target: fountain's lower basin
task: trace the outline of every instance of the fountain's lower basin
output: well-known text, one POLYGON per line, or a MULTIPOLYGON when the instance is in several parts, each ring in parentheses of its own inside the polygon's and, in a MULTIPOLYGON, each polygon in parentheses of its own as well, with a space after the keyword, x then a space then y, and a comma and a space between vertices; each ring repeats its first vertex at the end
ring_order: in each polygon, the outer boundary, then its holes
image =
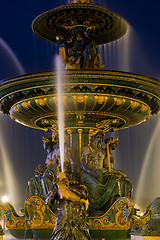
MULTIPOLYGON (((45 204, 44 200, 37 196, 32 196, 27 198, 24 205, 25 214, 23 217, 19 217, 15 211, 13 206, 8 203, 4 203, 0 202, 0 206, 3 210, 6 216, 6 226, 12 236, 21 239, 29 238, 33 238, 33 235, 39 239, 49 239, 53 231, 56 221, 56 214, 45 204)), ((137 217, 134 215, 134 203, 130 198, 122 197, 117 200, 106 212, 105 214, 98 216, 88 216, 88 223, 89 229, 92 239, 100 239, 104 238, 109 239, 126 239, 130 238, 130 230, 133 224, 138 224, 140 228, 145 222, 151 219, 151 207, 147 209, 146 213, 141 217, 137 217)), ((133 237, 137 237, 136 235, 132 236, 133 237)), ((136 238, 131 238, 134 240, 136 238)), ((145 238, 148 240, 150 238, 145 238)))
MULTIPOLYGON (((9 231, 14 237, 22 239, 27 238, 32 238, 33 235, 40 239, 49 239, 53 231, 56 221, 56 214, 51 211, 50 209, 40 197, 36 196, 32 196, 27 198, 25 202, 25 217, 19 217, 16 213, 12 205, 8 203, 1 203, 0 205, 3 209, 6 215, 6 225, 9 231)), ((124 197, 118 199, 106 212, 103 216, 95 217, 88 216, 88 224, 91 235, 93 239, 97 238, 100 239, 104 237, 111 239, 127 238, 127 234, 132 224, 132 218, 134 205, 132 200, 128 198, 124 197)))

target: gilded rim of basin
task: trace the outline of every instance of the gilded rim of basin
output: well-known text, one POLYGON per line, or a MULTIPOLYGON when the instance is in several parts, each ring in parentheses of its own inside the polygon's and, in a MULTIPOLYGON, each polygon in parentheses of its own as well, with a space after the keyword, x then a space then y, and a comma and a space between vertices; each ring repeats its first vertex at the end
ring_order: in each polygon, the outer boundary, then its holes
MULTIPOLYGON (((66 76, 67 81, 64 84, 65 92, 64 90, 63 96, 65 107, 66 120, 69 127, 75 126, 76 122, 83 123, 83 127, 90 127, 116 130, 116 129, 128 127, 136 125, 144 121, 150 117, 150 115, 158 112, 160 107, 160 83, 158 80, 142 75, 115 71, 97 70, 66 70, 62 73, 66 76)), ((0 81, 0 101, 1 111, 10 115, 15 120, 22 124, 30 127, 44 129, 51 128, 51 124, 57 127, 57 102, 56 79, 56 71, 52 72, 43 72, 24 75, 5 81, 0 81)))

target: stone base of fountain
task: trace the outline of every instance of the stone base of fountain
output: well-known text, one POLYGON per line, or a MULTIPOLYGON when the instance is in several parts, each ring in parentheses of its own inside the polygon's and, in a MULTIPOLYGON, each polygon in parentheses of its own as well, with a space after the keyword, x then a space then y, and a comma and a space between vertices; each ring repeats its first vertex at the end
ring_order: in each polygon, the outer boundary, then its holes
POLYGON ((160 236, 141 236, 131 235, 131 239, 134 240, 160 240, 160 236))

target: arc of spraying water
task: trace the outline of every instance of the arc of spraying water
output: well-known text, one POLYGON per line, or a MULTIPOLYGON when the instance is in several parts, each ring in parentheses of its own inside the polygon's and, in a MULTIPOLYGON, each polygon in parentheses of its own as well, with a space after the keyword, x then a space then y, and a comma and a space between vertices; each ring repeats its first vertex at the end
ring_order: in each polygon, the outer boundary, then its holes
POLYGON ((139 202, 140 196, 142 195, 144 187, 145 181, 147 170, 149 166, 149 164, 152 159, 151 160, 151 156, 150 154, 154 144, 155 139, 158 133, 158 131, 160 128, 160 116, 158 122, 158 123, 154 131, 148 147, 147 150, 146 154, 145 155, 143 164, 142 169, 140 173, 140 176, 138 182, 138 186, 135 194, 135 198, 134 202, 138 204, 139 202))
POLYGON ((2 46, 2 47, 6 52, 9 56, 15 65, 17 69, 19 72, 19 74, 25 74, 25 71, 17 57, 13 51, 5 41, 0 37, 0 46, 2 46))

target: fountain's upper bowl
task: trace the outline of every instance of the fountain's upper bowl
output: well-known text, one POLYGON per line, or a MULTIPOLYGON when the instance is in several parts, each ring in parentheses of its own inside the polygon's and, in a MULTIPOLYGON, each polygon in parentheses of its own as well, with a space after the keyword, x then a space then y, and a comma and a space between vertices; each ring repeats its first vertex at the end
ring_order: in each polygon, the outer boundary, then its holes
POLYGON ((95 40, 96 44, 99 45, 111 42, 120 38, 126 33, 128 25, 127 21, 119 15, 109 10, 94 4, 84 3, 74 3, 70 4, 67 4, 46 12, 40 15, 33 21, 32 28, 37 35, 45 40, 49 41, 58 45, 57 38, 58 37, 66 39, 72 36, 74 29, 80 29, 82 28, 84 32, 90 29, 94 30, 94 36, 93 40, 95 40))
MULTIPOLYGON (((61 73, 68 79, 64 84, 64 91, 62 94, 65 106, 65 119, 66 127, 78 127, 83 125, 83 127, 102 128, 105 130, 114 130, 136 125, 148 119, 152 114, 156 114, 160 109, 160 83, 158 80, 145 76, 137 74, 114 71, 98 70, 65 70, 61 73)), ((1 110, 4 113, 10 114, 11 118, 24 125, 35 128, 47 130, 52 130, 57 128, 57 95, 56 72, 42 72, 40 73, 36 73, 24 75, 7 81, 0 82, 0 104, 1 110)))

